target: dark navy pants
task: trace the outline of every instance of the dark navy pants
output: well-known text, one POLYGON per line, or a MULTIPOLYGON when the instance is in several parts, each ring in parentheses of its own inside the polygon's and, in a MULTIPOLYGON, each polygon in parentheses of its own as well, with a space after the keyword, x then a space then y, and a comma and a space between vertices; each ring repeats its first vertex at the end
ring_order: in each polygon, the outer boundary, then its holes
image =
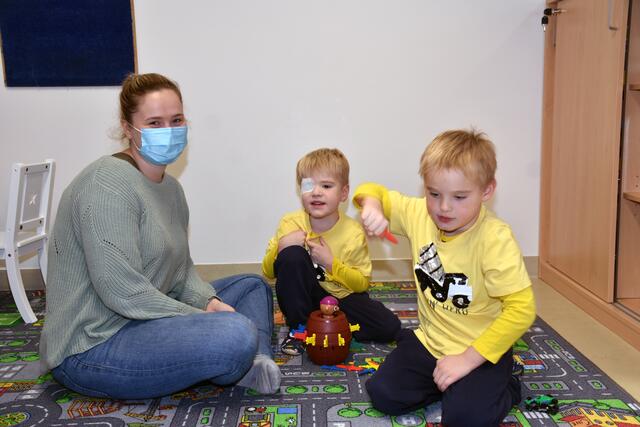
MULTIPOLYGON (((322 298, 329 295, 320 285, 316 277, 316 272, 308 252, 301 246, 296 245, 285 248, 279 254, 273 266, 277 277, 276 284, 276 293, 279 306, 285 317, 287 325, 291 328, 295 328, 300 324, 305 324, 311 312, 319 309, 319 303, 322 298)), ((339 307, 345 314, 350 324, 360 324, 360 330, 353 333, 354 338, 359 341, 371 341, 386 342, 393 341, 400 328, 401 323, 397 316, 378 301, 372 300, 367 293, 353 293, 339 300, 339 307)))
POLYGON ((495 364, 486 362, 447 388, 443 394, 432 379, 437 359, 431 355, 418 339, 412 330, 404 329, 397 335, 397 346, 386 358, 377 371, 366 383, 366 388, 375 408, 389 415, 398 415, 422 408, 433 402, 442 400, 442 424, 449 427, 463 426, 468 427, 498 426, 513 405, 519 403, 521 396, 519 381, 511 375, 513 359, 510 350, 495 364))

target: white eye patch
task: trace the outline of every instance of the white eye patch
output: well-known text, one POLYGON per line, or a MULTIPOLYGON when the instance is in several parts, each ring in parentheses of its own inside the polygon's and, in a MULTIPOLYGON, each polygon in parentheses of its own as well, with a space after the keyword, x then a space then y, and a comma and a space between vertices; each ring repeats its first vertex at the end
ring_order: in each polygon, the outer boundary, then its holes
POLYGON ((303 178, 302 177, 300 186, 301 192, 301 193, 305 193, 312 192, 315 186, 315 181, 311 178, 303 178))

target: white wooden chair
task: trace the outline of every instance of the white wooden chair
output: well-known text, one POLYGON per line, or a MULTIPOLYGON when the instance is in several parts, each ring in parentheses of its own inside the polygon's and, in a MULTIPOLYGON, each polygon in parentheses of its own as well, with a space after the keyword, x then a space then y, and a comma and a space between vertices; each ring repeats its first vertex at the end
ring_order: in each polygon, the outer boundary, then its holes
POLYGON ((20 269, 20 257, 28 254, 37 253, 39 265, 43 279, 46 283, 47 255, 47 240, 55 165, 55 160, 48 159, 41 163, 33 164, 16 163, 12 165, 6 227, 5 232, 0 232, 0 258, 5 260, 9 284, 15 302, 21 316, 25 323, 34 323, 37 319, 26 295, 20 269))

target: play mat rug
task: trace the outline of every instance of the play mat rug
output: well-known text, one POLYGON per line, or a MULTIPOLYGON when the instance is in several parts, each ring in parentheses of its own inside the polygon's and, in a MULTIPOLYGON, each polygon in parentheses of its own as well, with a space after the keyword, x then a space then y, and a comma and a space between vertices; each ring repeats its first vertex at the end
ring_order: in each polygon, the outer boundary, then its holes
MULTIPOLYGON (((355 368, 333 370, 314 365, 305 354, 293 357, 277 353, 276 360, 283 372, 283 380, 279 394, 264 396, 242 387, 221 388, 205 383, 172 395, 150 400, 113 400, 85 397, 60 386, 48 375, 38 376, 38 344, 45 308, 45 293, 37 290, 29 295, 40 321, 32 325, 23 324, 8 293, 0 293, 0 427, 10 426, 175 427, 227 426, 232 427, 293 427, 302 426, 327 427, 440 426, 440 408, 438 404, 401 416, 386 416, 371 407, 364 385, 369 375, 366 370, 375 368, 391 350, 392 346, 352 342, 347 362, 352 362, 355 368)), ((523 398, 531 397, 529 408, 523 402, 508 415, 501 426, 640 426, 640 407, 635 400, 570 345, 540 318, 514 347, 514 359, 525 368, 522 374, 523 398)), ((375 283, 369 293, 392 309, 402 321, 404 327, 416 327, 416 298, 413 282, 375 283)), ((281 314, 276 310, 275 348, 286 334, 281 314)))

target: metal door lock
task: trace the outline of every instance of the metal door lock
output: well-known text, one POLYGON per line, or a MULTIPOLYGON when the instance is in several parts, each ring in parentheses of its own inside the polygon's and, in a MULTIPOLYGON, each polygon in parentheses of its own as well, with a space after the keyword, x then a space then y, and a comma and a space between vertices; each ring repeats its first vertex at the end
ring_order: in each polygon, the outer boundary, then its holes
POLYGON ((566 12, 566 10, 564 9, 550 8, 545 8, 543 12, 543 16, 541 20, 541 24, 543 28, 543 31, 546 31, 546 29, 549 23, 549 16, 551 16, 566 12))
POLYGON ((566 12, 566 10, 564 9, 550 8, 546 8, 543 13, 544 13, 545 16, 550 16, 566 12))

